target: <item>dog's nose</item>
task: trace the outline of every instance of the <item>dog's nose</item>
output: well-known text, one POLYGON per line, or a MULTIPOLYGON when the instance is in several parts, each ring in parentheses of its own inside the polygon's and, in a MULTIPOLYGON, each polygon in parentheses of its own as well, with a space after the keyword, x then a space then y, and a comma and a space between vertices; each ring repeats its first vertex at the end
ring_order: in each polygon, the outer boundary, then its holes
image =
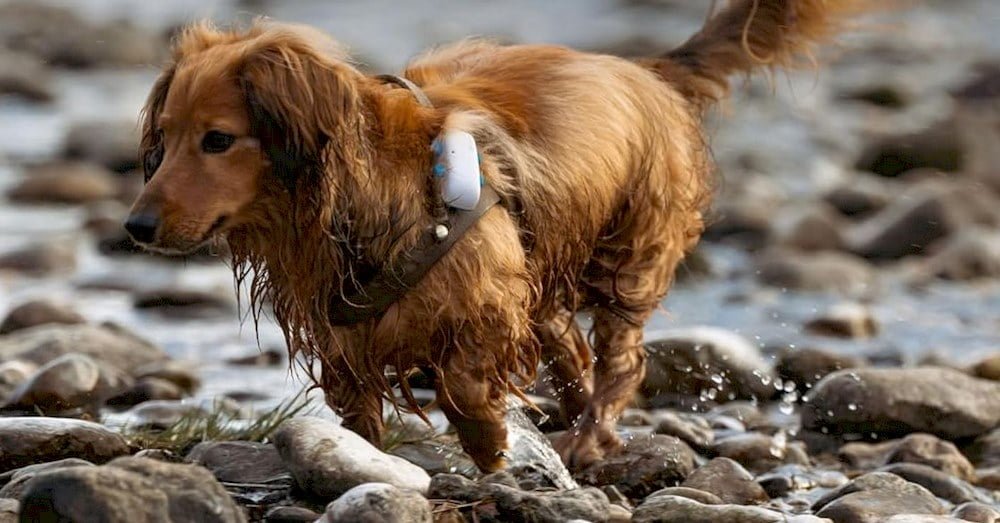
POLYGON ((156 214, 138 213, 129 216, 124 225, 125 228, 131 236, 136 242, 145 244, 150 243, 154 240, 159 224, 159 218, 156 214))

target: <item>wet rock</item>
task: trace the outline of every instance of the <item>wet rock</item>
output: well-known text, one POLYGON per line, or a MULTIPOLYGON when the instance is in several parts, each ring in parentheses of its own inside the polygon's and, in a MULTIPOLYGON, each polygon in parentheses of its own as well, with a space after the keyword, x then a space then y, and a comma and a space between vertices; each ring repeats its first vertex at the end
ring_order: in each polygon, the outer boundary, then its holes
POLYGON ((779 377, 785 382, 792 382, 800 389, 809 389, 827 375, 839 370, 862 367, 864 363, 863 359, 853 356, 833 353, 818 349, 804 348, 800 349, 787 349, 782 351, 778 357, 775 369, 779 377))
POLYGON ((1000 353, 996 353, 981 360, 970 367, 970 374, 980 378, 996 381, 1000 381, 1000 353))
POLYGON ((985 489, 995 491, 1000 491, 1000 466, 980 468, 976 470, 976 485, 985 489))
POLYGON ((884 177, 895 177, 912 170, 920 168, 927 168, 950 172, 955 172, 961 169, 964 159, 964 146, 960 141, 961 133, 946 123, 937 125, 918 133, 882 137, 867 146, 862 152, 856 163, 856 169, 869 171, 884 177))
POLYGON ((952 238, 948 239, 936 254, 927 259, 924 269, 926 273, 943 279, 963 281, 984 278, 995 278, 1000 276, 1000 234, 992 230, 976 229, 971 229, 966 231, 962 231, 952 238))
POLYGON ((473 520, 498 522, 515 521, 566 521, 577 519, 592 521, 604 521, 613 509, 605 494, 598 489, 587 487, 571 490, 541 491, 524 491, 509 485, 484 481, 478 483, 459 475, 441 474, 432 477, 427 498, 438 500, 448 500, 454 503, 471 504, 466 510, 471 511, 473 520))
POLYGON ((771 235, 776 243, 792 249, 808 252, 812 251, 839 250, 844 244, 841 231, 846 229, 846 224, 843 217, 834 209, 823 202, 809 204, 804 207, 793 207, 789 210, 781 213, 774 221, 771 235))
POLYGON ((326 512, 327 519, 332 522, 347 521, 362 523, 429 523, 433 520, 430 504, 426 498, 414 491, 401 489, 385 483, 367 483, 352 488, 328 505, 326 512))
POLYGON ((284 361, 285 357, 285 351, 274 349, 265 349, 261 351, 244 357, 233 358, 226 360, 226 364, 233 365, 259 367, 269 367, 281 365, 284 361))
POLYGON ((431 440, 425 440, 411 443, 404 443, 393 448, 388 452, 420 467, 432 475, 444 473, 460 474, 469 477, 475 477, 478 473, 478 469, 472 461, 462 450, 457 441, 450 444, 431 440))
POLYGON ((38 370, 38 366, 34 363, 21 360, 11 360, 0 364, 0 400, 8 397, 18 386, 24 382, 38 370))
POLYGON ((21 304, 11 310, 0 324, 0 335, 35 326, 46 324, 80 324, 86 322, 85 318, 68 306, 45 300, 32 300, 21 304))
POLYGON ((785 250, 773 249, 759 255, 756 265, 757 277, 761 283, 774 287, 810 291, 833 291, 849 294, 860 294, 870 289, 875 283, 875 273, 872 267, 863 260, 850 254, 838 252, 825 252, 805 253, 785 250))
POLYGON ((892 200, 893 192, 885 183, 868 176, 859 176, 828 192, 823 199, 842 214, 854 218, 861 218, 872 214, 882 209, 892 200))
POLYGON ((17 499, 0 498, 0 523, 17 523, 19 520, 20 504, 17 499))
POLYGON ((291 484, 291 476, 274 446, 269 444, 245 441, 209 442, 201 442, 191 449, 184 460, 188 462, 200 465, 208 469, 222 483, 249 483, 272 484, 276 482, 291 484))
POLYGON ((37 364, 44 364, 64 354, 77 353, 86 355, 103 364, 109 365, 129 374, 142 365, 167 360, 166 354, 153 344, 120 327, 108 324, 100 325, 45 325, 15 332, 0 338, 0 359, 20 359, 37 364))
POLYGON ((176 360, 166 360, 148 363, 140 366, 134 370, 134 374, 138 379, 149 378, 154 378, 168 381, 174 384, 186 393, 191 394, 195 392, 201 385, 201 381, 197 373, 192 364, 176 360))
POLYGON ((152 400, 144 402, 135 406, 126 413, 127 425, 135 429, 161 430, 166 429, 174 425, 184 418, 207 416, 214 412, 220 412, 235 416, 240 413, 240 407, 231 400, 216 398, 211 401, 195 402, 190 402, 166 400, 152 400))
POLYGON ((678 487, 668 487, 657 491, 647 496, 646 500, 658 496, 678 496, 693 500, 703 504, 716 504, 720 505, 725 503, 718 496, 709 492, 687 487, 680 486, 678 487))
POLYGON ((972 501, 990 501, 989 497, 980 494, 967 482, 927 466, 913 463, 896 463, 881 467, 879 471, 892 473, 912 483, 917 484, 925 488, 936 496, 956 504, 972 501))
POLYGON ((886 463, 914 463, 926 465, 951 475, 967 481, 973 481, 975 476, 975 469, 966 457, 962 455, 953 443, 942 440, 932 435, 926 434, 911 434, 902 439, 887 457, 886 463))
POLYGON ((883 523, 965 523, 964 521, 947 516, 937 515, 901 514, 898 514, 881 520, 879 521, 883 523))
POLYGON ((766 472, 784 464, 792 464, 809 465, 809 459, 802 442, 788 441, 787 437, 783 432, 779 432, 773 436, 757 433, 750 433, 734 435, 718 441, 712 446, 712 451, 715 455, 732 459, 756 474, 766 472))
POLYGON ((696 489, 714 494, 725 503, 744 505, 759 504, 766 502, 770 499, 760 485, 754 481, 754 477, 738 463, 728 458, 714 458, 691 473, 681 486, 696 489))
POLYGON ((80 204, 113 198, 118 193, 118 185, 108 170, 98 165, 79 162, 68 162, 38 166, 30 169, 24 179, 6 192, 11 201, 23 203, 41 203, 80 204))
POLYGON ((233 301, 229 296, 220 293, 206 292, 189 289, 163 288, 143 292, 137 295, 133 302, 135 308, 142 310, 155 310, 160 313, 168 316, 184 318, 198 318, 203 317, 207 314, 231 314, 235 309, 233 301))
POLYGON ((629 498, 640 499, 658 489, 676 485, 685 479, 695 468, 696 454, 682 441, 677 438, 661 435, 637 436, 625 440, 624 450, 620 453, 597 462, 582 470, 573 477, 582 483, 596 486, 614 484, 629 498))
POLYGON ((773 208, 758 202, 721 202, 716 208, 715 215, 704 232, 703 237, 706 241, 720 241, 745 248, 749 250, 759 250, 768 244, 770 232, 770 224, 773 208))
POLYGON ((951 515, 956 518, 966 521, 978 523, 995 523, 1000 522, 1000 511, 986 503, 972 502, 967 502, 958 506, 953 510, 951 515))
POLYGON ((11 95, 18 96, 29 101, 41 103, 50 102, 54 99, 54 95, 46 65, 36 58, 26 53, 19 53, 0 48, 0 95, 11 95))
POLYGON ((274 435, 273 442, 299 487, 321 498, 331 499, 362 483, 388 483, 397 487, 426 493, 430 480, 428 474, 417 466, 400 458, 383 453, 358 435, 330 421, 312 417, 301 417, 284 422, 274 435))
POLYGON ((972 444, 963 449, 965 455, 969 457, 970 461, 979 467, 987 467, 1000 466, 1000 426, 980 436, 974 440, 972 444))
POLYGON ((904 369, 855 369, 836 372, 828 376, 815 386, 808 396, 809 402, 800 410, 803 428, 818 430, 822 428, 834 433, 877 434, 890 437, 901 436, 914 432, 925 432, 950 440, 979 436, 1000 424, 1000 384, 974 378, 955 370, 936 367, 921 367, 904 369))
POLYGON ((643 427, 653 425, 653 420, 650 414, 646 410, 631 408, 626 408, 618 420, 618 425, 625 427, 643 427))
POLYGON ((166 515, 170 521, 191 521, 228 523, 246 521, 242 512, 229 495, 208 471, 198 466, 173 464, 142 458, 124 457, 100 467, 80 467, 57 470, 38 475, 28 483, 22 500, 22 511, 39 520, 71 519, 83 514, 101 514, 101 520, 110 522, 163 521, 166 515))
POLYGON ((0 271, 5 270, 12 271, 35 277, 40 277, 56 273, 70 273, 76 268, 76 254, 72 245, 51 243, 40 243, 26 246, 0 255, 0 271))
POLYGON ((903 193, 881 212, 848 231, 848 246, 851 251, 865 258, 883 260, 898 259, 908 255, 923 254, 934 242, 974 225, 994 227, 1000 224, 1000 219, 996 197, 985 191, 959 184, 950 184, 932 180, 918 185, 903 193))
POLYGON ((39 410, 43 412, 61 412, 77 408, 94 408, 130 385, 130 379, 112 367, 104 368, 89 356, 71 353, 59 357, 42 366, 35 375, 18 387, 12 394, 4 409, 26 411, 39 410))
MULTIPOLYGON (((639 505, 633 513, 632 523, 717 523, 721 522, 744 523, 772 523, 792 521, 780 513, 753 506, 742 506, 730 504, 708 505, 683 497, 678 496, 664 495, 649 498, 639 505)), ((803 523, 810 520, 801 520, 803 523)))
POLYGON ((851 469, 867 471, 877 468, 885 464, 887 457, 895 448, 899 443, 899 439, 875 443, 853 442, 845 444, 839 449, 837 454, 839 460, 851 469))
POLYGON ((847 483, 847 478, 842 472, 831 470, 809 469, 800 465, 793 464, 782 466, 756 478, 757 482, 771 498, 786 497, 790 492, 810 490, 818 487, 823 488, 837 488, 847 483))
POLYGON ((869 308, 857 303, 847 302, 835 305, 821 315, 807 322, 805 326, 806 330, 816 334, 844 338, 866 338, 874 336, 878 331, 878 324, 869 308))
POLYGON ((269 523, 313 523, 320 519, 321 515, 305 507, 293 506, 276 506, 267 511, 264 517, 264 522, 269 523))
POLYGON ((812 507, 818 517, 828 518, 840 523, 876 523, 896 514, 924 514, 937 515, 944 514, 944 508, 934 495, 921 486, 908 482, 896 475, 884 472, 873 472, 855 479, 842 487, 824 495, 812 507))
POLYGON ((772 369, 756 347, 744 338, 727 330, 711 327, 694 327, 647 332, 647 373, 641 389, 646 397, 653 397, 660 394, 678 393, 710 400, 743 399, 767 399, 774 395, 774 389, 771 385, 772 369))
POLYGON ((128 445, 121 435, 95 423, 78 420, 58 418, 23 417, 0 417, 0 473, 36 463, 74 457, 97 463, 105 462, 115 457, 130 453, 128 445))
POLYGON ((110 406, 121 407, 129 407, 149 401, 164 400, 178 400, 185 397, 185 391, 172 382, 159 378, 151 377, 139 378, 131 387, 121 393, 110 398, 105 403, 110 406))
POLYGON ((715 435, 710 424, 703 418, 699 416, 667 410, 658 410, 650 414, 655 433, 677 437, 695 449, 704 450, 711 446, 714 441, 715 435))
POLYGON ((69 458, 60 460, 30 465, 17 469, 8 472, 0 475, 0 483, 7 482, 0 490, 0 498, 8 498, 19 499, 23 493, 25 486, 29 480, 41 473, 62 468, 81 467, 94 467, 95 465, 88 461, 76 458, 69 458))
POLYGON ((125 173, 139 168, 137 154, 139 143, 138 129, 134 121, 121 121, 117 122, 95 121, 74 124, 67 133, 64 153, 67 158, 82 159, 99 164, 116 172, 125 173))

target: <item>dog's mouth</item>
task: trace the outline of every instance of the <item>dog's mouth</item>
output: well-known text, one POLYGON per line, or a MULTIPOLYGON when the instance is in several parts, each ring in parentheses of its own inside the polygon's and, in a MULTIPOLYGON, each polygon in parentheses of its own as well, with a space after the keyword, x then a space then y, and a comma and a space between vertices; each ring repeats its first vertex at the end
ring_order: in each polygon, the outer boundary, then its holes
POLYGON ((156 242, 143 244, 139 243, 141 247, 148 251, 170 256, 181 256, 188 255, 211 242, 229 225, 231 220, 229 215, 223 215, 218 218, 209 228, 199 240, 195 241, 179 241, 175 240, 165 244, 162 239, 156 242))

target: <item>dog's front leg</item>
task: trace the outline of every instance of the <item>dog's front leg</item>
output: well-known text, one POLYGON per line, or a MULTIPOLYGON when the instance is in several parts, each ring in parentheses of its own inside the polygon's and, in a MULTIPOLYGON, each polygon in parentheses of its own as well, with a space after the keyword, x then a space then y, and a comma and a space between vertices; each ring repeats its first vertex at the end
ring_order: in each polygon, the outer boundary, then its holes
POLYGON ((342 362, 338 364, 324 364, 322 371, 322 387, 324 391, 326 403, 339 415, 343 418, 342 425, 360 435, 377 447, 381 447, 383 435, 382 395, 377 388, 366 386, 354 379, 346 363, 342 362))

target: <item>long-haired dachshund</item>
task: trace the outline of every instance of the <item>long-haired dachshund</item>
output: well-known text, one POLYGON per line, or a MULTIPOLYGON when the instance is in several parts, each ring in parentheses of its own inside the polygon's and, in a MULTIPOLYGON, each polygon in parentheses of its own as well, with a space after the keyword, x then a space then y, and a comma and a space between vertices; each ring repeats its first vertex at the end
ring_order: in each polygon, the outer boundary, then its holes
MULTIPOLYGON (((574 427, 555 445, 568 465, 579 468, 621 448, 614 424, 644 377, 643 325, 667 293, 676 266, 698 240, 713 185, 713 166, 702 127, 703 113, 728 92, 728 75, 765 67, 794 65, 865 6, 861 0, 732 0, 686 43, 658 58, 632 60, 544 45, 505 46, 470 40, 432 51, 414 61, 395 83, 364 75, 329 38, 307 28, 258 22, 245 30, 223 31, 202 23, 186 28, 175 41, 172 59, 154 85, 143 114, 141 152, 147 183, 125 226, 136 240, 154 250, 184 252, 216 237, 228 243, 238 280, 249 276, 254 312, 269 300, 293 355, 299 354, 346 425, 374 443, 381 439, 383 398, 393 395, 388 366, 399 376, 416 367, 432 369, 439 403, 477 466, 488 472, 504 466, 506 397, 532 382, 541 359, 560 394, 564 416, 574 427), (426 252, 429 237, 443 238, 440 185, 434 183, 435 139, 450 131, 465 131, 475 138, 483 186, 499 196, 500 204, 480 210, 445 252, 422 264, 425 271, 373 314, 348 322, 337 321, 374 279, 384 284, 426 252), (593 333, 586 337, 574 321, 575 312, 593 310, 593 333)), ((400 380, 401 395, 415 405, 404 380, 400 380)))

